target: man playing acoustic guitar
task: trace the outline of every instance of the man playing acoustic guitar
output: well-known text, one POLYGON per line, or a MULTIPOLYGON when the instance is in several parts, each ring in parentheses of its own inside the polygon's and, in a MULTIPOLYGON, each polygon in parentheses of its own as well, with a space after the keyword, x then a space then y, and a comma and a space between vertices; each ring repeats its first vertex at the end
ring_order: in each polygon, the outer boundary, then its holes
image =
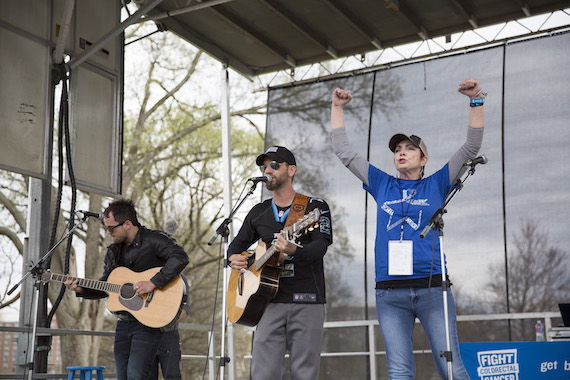
MULTIPOLYGON (((323 265, 323 258, 332 240, 332 231, 330 209, 325 201, 296 193, 291 185, 297 169, 294 155, 285 147, 275 146, 258 156, 256 161, 263 173, 272 177, 266 186, 272 193, 272 197, 254 206, 247 215, 239 232, 227 250, 231 268, 239 273, 245 274, 252 265, 244 252, 259 239, 279 257, 273 264, 282 269, 278 282, 278 290, 263 312, 255 330, 252 354, 251 373, 253 380, 282 379, 285 373, 284 354, 289 351, 291 379, 318 379, 325 310, 325 285, 323 265), (295 238, 285 239, 287 227, 318 208, 320 212, 315 226, 295 238)), ((248 287, 248 279, 245 275, 240 284, 248 287)))
MULTIPOLYGON (((113 238, 113 243, 108 247, 104 260, 103 274, 99 281, 107 281, 112 271, 119 267, 124 267, 134 272, 141 272, 162 266, 158 272, 146 280, 132 281, 132 285, 121 287, 132 292, 132 297, 125 297, 126 300, 145 296, 143 310, 158 301, 154 289, 165 289, 176 279, 189 262, 186 252, 173 239, 163 232, 148 229, 139 223, 133 201, 120 199, 111 202, 104 212, 104 222, 107 232, 113 238)), ((147 326, 152 320, 146 326, 133 316, 135 312, 119 311, 114 344, 115 365, 118 380, 142 380, 147 379, 164 333, 161 328, 147 326)), ((88 299, 100 299, 108 296, 107 292, 92 289, 85 286, 79 286, 79 281, 66 280, 65 284, 68 289, 75 291, 78 296, 88 299)), ((173 301, 180 305, 181 299, 173 301)))

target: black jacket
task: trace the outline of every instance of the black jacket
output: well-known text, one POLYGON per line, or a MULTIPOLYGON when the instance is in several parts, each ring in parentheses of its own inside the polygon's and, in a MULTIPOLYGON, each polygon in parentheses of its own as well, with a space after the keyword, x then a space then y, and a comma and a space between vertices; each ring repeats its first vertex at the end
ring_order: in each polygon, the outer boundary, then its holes
MULTIPOLYGON (((301 234, 298 241, 304 248, 297 248, 294 255, 288 257, 284 263, 284 270, 280 276, 278 293, 270 302, 277 303, 291 303, 295 302, 316 303, 326 303, 324 268, 323 258, 329 245, 332 244, 332 230, 330 210, 328 205, 324 200, 311 197, 305 210, 305 215, 318 207, 321 211, 318 227, 309 232, 301 234)), ((240 230, 235 238, 228 247, 227 257, 247 250, 252 244, 260 239, 265 243, 268 249, 273 243, 275 238, 275 234, 284 228, 284 222, 278 221, 274 211, 272 199, 268 199, 252 208, 246 217, 240 230)), ((286 211, 290 208, 280 208, 276 206, 275 211, 286 211)))
MULTIPOLYGON (((135 272, 140 272, 157 267, 163 268, 154 276, 149 280, 160 289, 161 289, 184 269, 189 262, 188 256, 182 247, 177 244, 175 240, 166 234, 160 231, 147 229, 146 227, 140 226, 139 231, 132 243, 128 245, 124 243, 108 245, 104 261, 104 268, 103 273, 99 280, 106 281, 113 269, 120 266, 125 267, 135 272)), ((83 293, 77 295, 90 299, 106 298, 107 293, 100 291, 89 289, 84 289, 83 293)))

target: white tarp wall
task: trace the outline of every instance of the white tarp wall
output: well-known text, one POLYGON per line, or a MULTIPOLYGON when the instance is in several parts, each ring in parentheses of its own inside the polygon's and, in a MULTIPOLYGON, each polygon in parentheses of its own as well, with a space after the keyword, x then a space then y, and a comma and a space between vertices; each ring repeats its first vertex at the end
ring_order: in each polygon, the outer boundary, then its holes
MULTIPOLYGON (((344 108, 345 122, 353 148, 366 157, 376 166, 395 175, 393 156, 387 145, 390 136, 397 132, 420 135, 426 143, 430 154, 426 170, 427 176, 441 168, 465 140, 469 113, 468 99, 457 92, 458 85, 463 79, 478 78, 488 96, 485 103, 485 135, 480 153, 488 156, 488 164, 479 166, 447 208, 444 233, 448 269, 458 304, 469 302, 471 313, 505 312, 489 308, 487 283, 493 280, 488 272, 494 267, 503 270, 514 250, 513 235, 520 234, 523 221, 529 221, 548 234, 548 244, 567 250, 569 239, 565 218, 570 210, 570 90, 570 33, 498 46, 466 54, 456 55, 328 81, 269 90, 266 146, 277 144, 289 147, 296 156, 299 170, 294 183, 297 191, 324 198, 333 209, 335 243, 327 253, 327 320, 375 319, 374 244, 376 224, 376 202, 362 190, 362 183, 340 163, 332 151, 329 135, 331 93, 337 86, 353 91, 354 99, 344 108), (348 251, 353 257, 342 257, 348 251)), ((355 357, 351 365, 323 357, 321 372, 364 378, 353 374, 367 368, 366 357, 355 357)), ((326 339, 325 348, 331 352, 338 351, 334 341, 343 342, 341 351, 364 350, 365 333, 338 337, 331 332, 326 339)), ((496 340, 508 340, 506 328, 496 340)), ((557 310, 556 303, 549 310, 557 310)))

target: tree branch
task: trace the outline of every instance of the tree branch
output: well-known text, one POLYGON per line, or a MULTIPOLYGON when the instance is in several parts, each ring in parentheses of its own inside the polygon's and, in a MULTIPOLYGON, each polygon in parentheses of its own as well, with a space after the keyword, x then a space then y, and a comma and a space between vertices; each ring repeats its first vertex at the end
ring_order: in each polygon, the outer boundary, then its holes
POLYGON ((23 244, 16 233, 13 231, 5 227, 1 226, 0 227, 0 235, 3 235, 9 238, 12 242, 18 251, 20 255, 23 255, 23 250, 24 248, 23 244))
POLYGON ((26 221, 22 214, 18 209, 14 203, 1 192, 0 193, 0 204, 4 205, 5 207, 10 213, 22 231, 26 231, 26 221))

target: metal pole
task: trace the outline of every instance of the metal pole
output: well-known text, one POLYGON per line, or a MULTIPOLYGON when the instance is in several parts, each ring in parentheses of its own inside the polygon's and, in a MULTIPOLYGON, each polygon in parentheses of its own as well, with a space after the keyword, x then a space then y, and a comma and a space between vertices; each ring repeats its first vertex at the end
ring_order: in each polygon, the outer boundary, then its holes
MULTIPOLYGON (((420 234, 420 238, 424 238, 431 229, 438 233, 440 248, 440 257, 442 273, 442 292, 444 311, 444 318, 446 338, 446 351, 439 354, 441 356, 446 358, 448 370, 448 379, 453 380, 452 369, 453 354, 451 350, 449 323, 448 305, 447 294, 449 286, 446 276, 443 236, 443 214, 447 212, 445 208, 453 198, 463 187, 463 185, 469 176, 474 174, 476 163, 475 162, 471 163, 464 163, 464 166, 471 166, 466 177, 462 180, 457 177, 455 184, 443 205, 431 218, 429 223, 420 234)), ((456 351, 457 356, 461 354, 456 351)))
POLYGON ((369 352, 369 361, 370 378, 371 380, 375 380, 377 378, 376 371, 376 353, 374 333, 374 324, 370 323, 368 325, 368 330, 369 352))
MULTIPOLYGON (((448 310, 447 289, 448 287, 446 277, 445 260, 444 253, 443 236, 443 232, 440 227, 439 231, 440 253, 441 266, 442 270, 443 303, 444 311, 444 316, 446 339, 446 353, 449 357, 446 356, 448 371, 448 379, 451 380, 453 379, 452 370, 452 356, 450 339, 449 320, 448 310)), ((456 354, 460 355, 458 352, 456 354)))
POLYGON ((73 70, 79 66, 97 52, 105 45, 123 32, 126 28, 135 23, 143 16, 162 2, 164 0, 147 0, 134 14, 130 16, 120 24, 107 33, 87 49, 83 52, 70 60, 67 65, 69 71, 73 70))
POLYGON ((53 53, 52 58, 55 64, 61 64, 64 59, 64 54, 65 47, 71 27, 71 25, 75 3, 75 0, 67 0, 65 6, 62 19, 63 20, 62 24, 63 24, 58 37, 56 47, 53 53))
MULTIPOLYGON (((209 360, 209 380, 215 380, 216 361, 214 345, 210 343, 208 352, 209 360)), ((209 331, 208 336, 209 342, 215 342, 215 335, 214 331, 209 331)))
MULTIPOLYGON (((229 73, 227 64, 224 64, 221 75, 221 110, 222 134, 223 183, 224 201, 225 214, 230 215, 232 211, 232 190, 231 167, 231 132, 230 117, 229 94, 229 73)), ((235 330, 233 325, 229 326, 228 343, 228 356, 226 359, 226 338, 227 316, 226 312, 227 302, 227 284, 229 279, 228 270, 231 270, 227 267, 225 258, 224 257, 223 276, 223 287, 221 349, 220 360, 220 379, 224 379, 225 370, 226 363, 229 363, 229 380, 235 380, 236 371, 235 360, 235 330)), ((233 230, 230 224, 228 237, 225 241, 223 255, 227 250, 227 243, 233 239, 233 230)))
POLYGON ((28 348, 28 354, 29 360, 27 364, 28 366, 28 379, 33 380, 34 368, 36 365, 34 358, 36 354, 35 352, 36 342, 37 328, 37 324, 39 304, 39 293, 40 281, 36 279, 34 286, 35 286, 34 297, 33 325, 32 334, 28 348))

